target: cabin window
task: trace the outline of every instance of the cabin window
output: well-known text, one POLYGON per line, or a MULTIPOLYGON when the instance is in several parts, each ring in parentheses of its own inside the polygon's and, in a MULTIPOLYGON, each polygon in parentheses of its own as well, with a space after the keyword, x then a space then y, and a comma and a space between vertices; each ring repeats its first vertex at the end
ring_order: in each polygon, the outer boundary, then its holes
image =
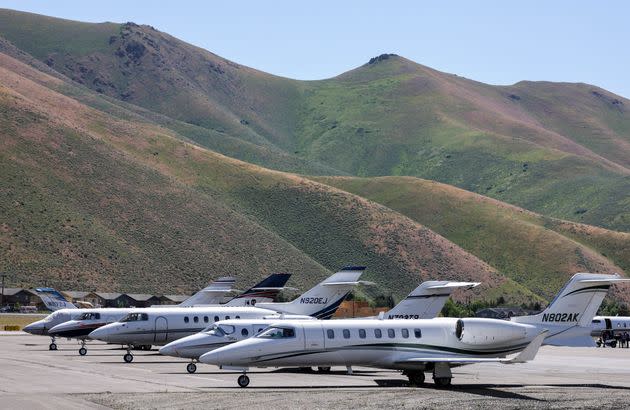
POLYGON ((592 320, 592 323, 601 323, 601 320, 599 320, 595 319, 597 320, 592 320))
POLYGON ((240 319, 240 316, 238 315, 234 317, 236 318, 234 319, 240 319))
POLYGON ((184 322, 187 323, 189 323, 189 317, 185 316, 184 318, 184 322))
POLYGON ((209 320, 208 316, 204 316, 204 323, 208 323, 209 321, 209 320))
POLYGON ((395 338, 395 330, 393 329, 388 329, 388 337, 391 338, 395 338))
POLYGON ((295 329, 291 328, 270 327, 265 331, 256 337, 263 338, 278 339, 287 338, 291 338, 295 337, 295 329))
POLYGON ((421 338, 422 336, 421 330, 416 328, 415 330, 414 328, 414 334, 415 338, 421 338))
POLYGON ((403 338, 409 338, 409 333, 408 329, 402 329, 401 332, 403 338))
POLYGON ((334 339, 334 331, 335 330, 329 329, 327 331, 327 338, 330 339, 334 339))
POLYGON ((229 320, 230 318, 231 317, 226 315, 225 318, 225 320, 229 320))
POLYGON ((382 333, 380 329, 375 329, 374 332, 375 337, 380 339, 381 337, 382 339, 382 333))
POLYGON ((214 316, 214 322, 218 322, 220 320, 219 316, 214 316))
POLYGON ((343 335, 344 339, 349 339, 350 337, 350 330, 348 329, 343 329, 343 335))
POLYGON ((244 337, 247 337, 249 334, 248 330, 245 328, 244 327, 241 331, 241 335, 244 337))
POLYGON ((194 323, 198 323, 199 322, 199 318, 196 316, 194 316, 193 319, 194 323))
POLYGON ((366 333, 365 329, 359 329, 359 336, 361 339, 365 339, 366 337, 366 333))

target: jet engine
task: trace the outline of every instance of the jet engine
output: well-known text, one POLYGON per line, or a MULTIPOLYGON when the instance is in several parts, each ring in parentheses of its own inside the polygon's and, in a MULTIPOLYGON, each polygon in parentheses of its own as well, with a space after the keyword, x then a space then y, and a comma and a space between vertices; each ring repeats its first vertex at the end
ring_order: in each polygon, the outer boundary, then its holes
POLYGON ((469 319, 459 319, 456 323, 456 337, 463 343, 470 345, 488 345, 505 343, 525 338, 532 333, 533 326, 515 323, 501 320, 491 319, 467 318, 469 319))

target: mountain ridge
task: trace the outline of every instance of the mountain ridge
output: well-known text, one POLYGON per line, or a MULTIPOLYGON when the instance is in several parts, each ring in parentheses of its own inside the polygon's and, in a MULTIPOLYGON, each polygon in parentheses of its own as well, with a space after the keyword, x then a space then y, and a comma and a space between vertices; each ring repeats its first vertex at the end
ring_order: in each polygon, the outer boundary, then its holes
MULTIPOLYGON (((0 36, 0 116, 5 150, 0 157, 8 200, 0 203, 10 220, 0 229, 0 248, 10 271, 32 285, 45 278, 60 283, 86 283, 125 290, 152 291, 163 285, 187 292, 207 281, 207 266, 216 274, 233 275, 252 280, 277 269, 301 273, 298 285, 306 287, 347 262, 368 264, 367 279, 379 282, 379 288, 365 293, 385 292, 400 298, 422 279, 477 280, 486 283, 472 295, 456 294, 457 300, 505 298, 515 304, 548 299, 576 270, 628 271, 629 234, 578 223, 591 222, 623 231, 630 225, 627 197, 628 177, 607 161, 623 159, 627 101, 590 85, 569 95, 584 111, 584 124, 605 137, 590 142, 588 157, 570 150, 583 145, 565 138, 563 128, 580 131, 583 124, 556 93, 537 89, 541 85, 491 86, 443 73, 394 55, 329 79, 305 82, 272 76, 228 61, 145 26, 122 24, 100 52, 58 57, 58 50, 37 59, 0 36), (179 69, 173 78, 188 81, 207 54, 214 58, 189 90, 205 101, 198 109, 212 111, 208 124, 181 117, 188 106, 180 104, 181 96, 164 93, 163 100, 177 115, 134 97, 156 85, 156 49, 170 55, 197 55, 191 67, 171 58, 163 69, 179 69), (117 87, 135 76, 122 76, 119 63, 149 82, 131 82, 129 99, 105 93, 107 74, 117 87), (564 138, 544 140, 555 133, 564 138), (575 222, 557 219, 569 215, 575 222)), ((627 295, 618 291, 614 297, 627 303, 627 295)), ((29 34, 17 27, 11 36, 29 34)), ((572 138, 587 138, 572 131, 572 138)))

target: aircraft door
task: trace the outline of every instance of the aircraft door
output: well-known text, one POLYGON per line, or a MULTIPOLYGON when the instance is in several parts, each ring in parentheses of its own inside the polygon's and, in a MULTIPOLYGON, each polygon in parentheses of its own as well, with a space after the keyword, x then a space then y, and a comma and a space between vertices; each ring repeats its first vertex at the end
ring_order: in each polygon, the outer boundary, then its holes
POLYGON ((155 326, 154 339, 156 343, 164 342, 167 340, 168 328, 167 319, 162 316, 155 318, 155 326))
POLYGON ((605 318, 605 321, 606 329, 612 329, 612 324, 611 319, 607 318, 605 318))
POLYGON ((305 349, 310 350, 317 350, 324 349, 324 335, 322 326, 319 324, 310 325, 304 324, 304 333, 305 349))

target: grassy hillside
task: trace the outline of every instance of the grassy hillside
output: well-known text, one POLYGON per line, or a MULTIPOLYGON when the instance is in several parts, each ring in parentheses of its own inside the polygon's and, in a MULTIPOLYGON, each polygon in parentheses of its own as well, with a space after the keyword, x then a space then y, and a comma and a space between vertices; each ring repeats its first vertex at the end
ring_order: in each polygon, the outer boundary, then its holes
POLYGON ((440 181, 555 217, 626 231, 630 231, 630 205, 626 194, 630 189, 630 101, 588 84, 521 82, 512 86, 491 86, 430 69, 395 55, 383 55, 362 66, 329 80, 306 82, 277 77, 236 64, 149 27, 132 24, 87 24, 0 9, 0 35, 72 80, 105 95, 163 115, 160 123, 210 149, 270 168, 313 175, 349 175, 364 176, 407 175, 440 181))
POLYGON ((0 122, 4 130, 0 163, 4 176, 2 211, 7 217, 0 234, 4 269, 17 283, 36 284, 46 279, 52 286, 147 291, 168 288, 187 291, 215 276, 231 274, 250 282, 274 270, 296 272, 295 284, 304 288, 343 264, 368 264, 366 279, 378 282, 380 287, 366 292, 402 296, 424 279, 444 277, 485 282, 476 292, 459 298, 496 298, 501 295, 518 303, 537 299, 528 289, 503 276, 482 261, 423 226, 387 208, 339 190, 294 175, 268 170, 193 146, 168 129, 150 123, 122 119, 94 109, 44 86, 60 81, 4 55, 0 54, 0 122))
POLYGON ((522 84, 512 87, 493 87, 432 70, 398 56, 391 56, 313 86, 303 110, 299 135, 301 151, 336 168, 360 176, 393 175, 412 175, 443 182, 531 209, 546 215, 626 230, 630 228, 630 210, 626 192, 630 192, 630 179, 627 166, 630 117, 622 99, 595 87, 570 84, 555 85, 552 92, 538 92, 538 83, 522 84), (579 124, 587 121, 608 127, 606 141, 593 134, 588 145, 571 133, 562 134, 558 123, 570 124, 583 113, 587 113, 579 124), (570 110, 559 101, 547 101, 548 94, 575 100, 570 108, 573 115, 547 114, 547 118, 553 116, 555 123, 546 128, 532 107, 545 111, 550 106, 570 110))
MULTIPOLYGON (((475 292, 455 295, 458 300, 503 298, 514 303, 548 300, 574 271, 612 272, 630 269, 629 234, 549 217, 553 216, 627 230, 630 225, 630 181, 627 168, 628 102, 600 89, 582 84, 520 83, 510 87, 494 87, 435 71, 397 56, 386 56, 328 81, 301 82, 268 75, 228 61, 145 26, 130 23, 93 25, 0 10, 0 149, 1 194, 0 257, 14 284, 35 285, 45 280, 54 286, 142 291, 191 291, 218 275, 235 275, 248 284, 275 270, 295 272, 294 286, 307 287, 344 264, 367 264, 365 279, 379 283, 366 294, 392 294, 399 299, 422 280, 438 278, 484 282, 475 292), (422 176, 466 188, 483 196, 448 185, 402 175, 422 176), (306 177, 297 175, 359 175, 372 177, 306 177), (523 205, 537 214, 489 197, 523 205), (80 42, 72 42, 78 31, 86 35, 80 42)), ((628 292, 615 295, 628 303, 628 292)))
POLYGON ((406 177, 356 178, 317 178, 317 180, 372 200, 399 212, 424 225, 460 246, 467 251, 485 261, 502 273, 539 294, 549 297, 574 273, 582 271, 606 273, 621 272, 630 270, 630 234, 611 231, 581 224, 552 219, 476 194, 436 182, 406 177))

